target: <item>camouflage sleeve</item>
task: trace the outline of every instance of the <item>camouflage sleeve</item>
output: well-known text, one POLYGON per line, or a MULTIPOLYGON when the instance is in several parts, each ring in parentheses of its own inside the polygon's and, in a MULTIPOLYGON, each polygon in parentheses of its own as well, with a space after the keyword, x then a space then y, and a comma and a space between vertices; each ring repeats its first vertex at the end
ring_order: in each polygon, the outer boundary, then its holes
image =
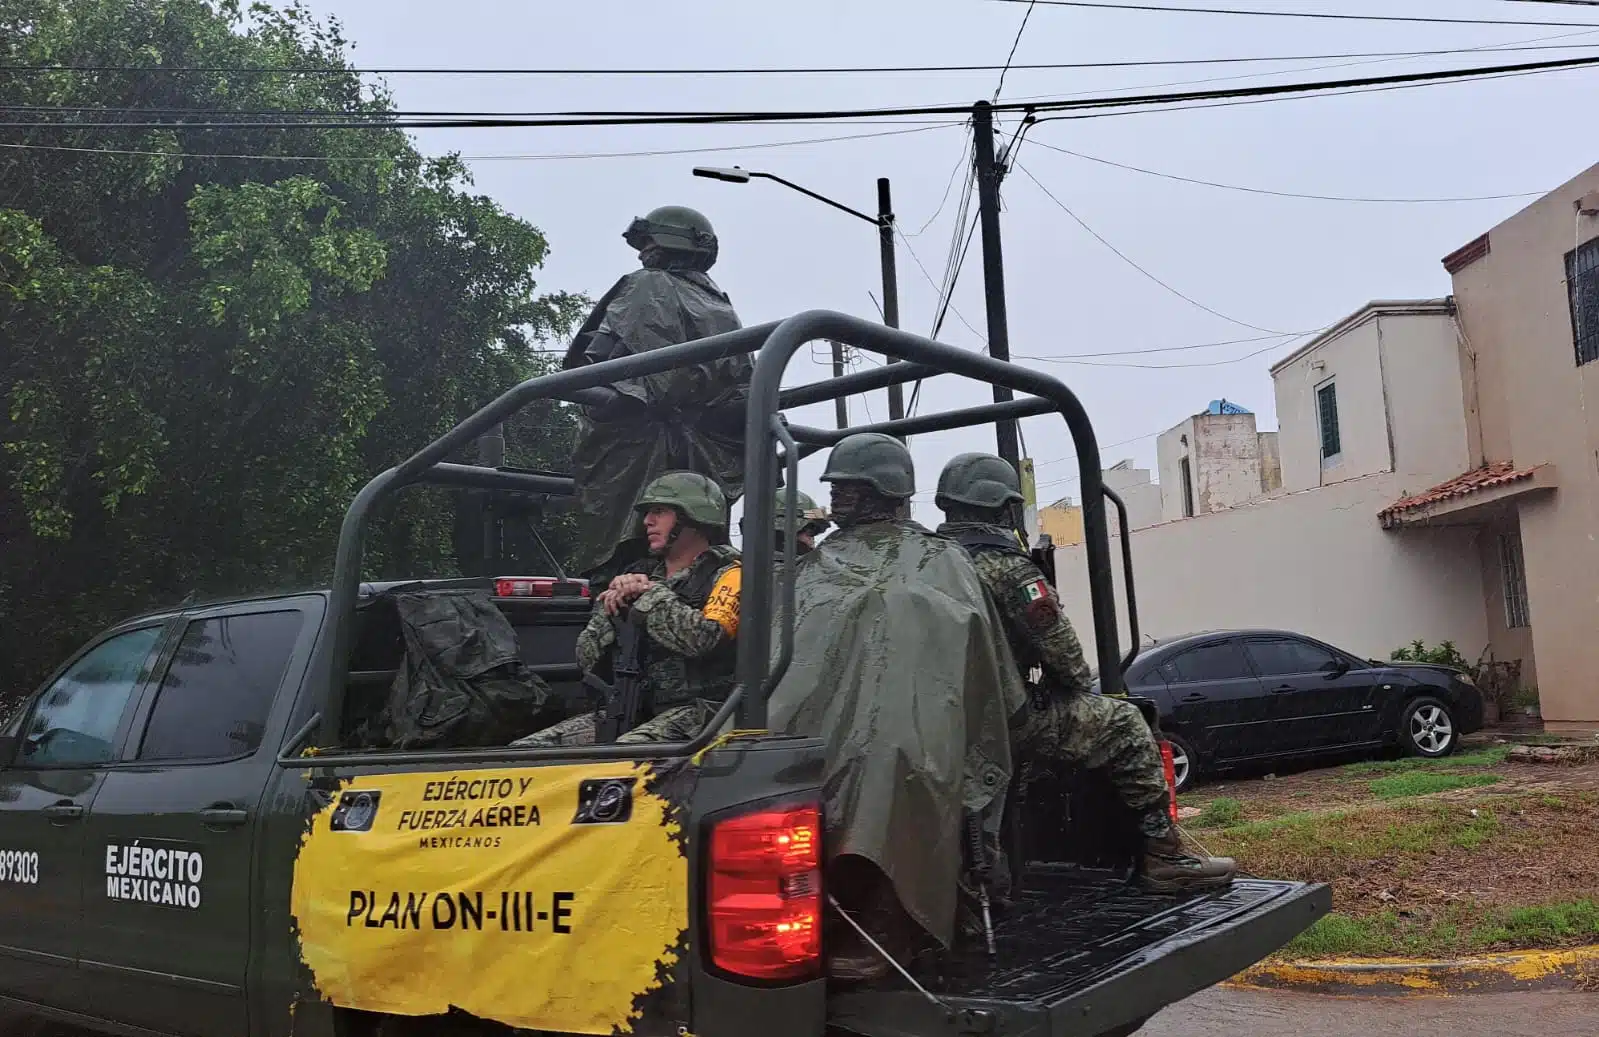
POLYGON ((704 611, 694 609, 664 584, 655 583, 633 603, 632 608, 644 617, 646 632, 652 641, 674 654, 689 658, 702 658, 737 635, 741 569, 734 565, 719 578, 704 611))
POLYGON ((602 656, 616 641, 614 625, 602 606, 596 604, 586 625, 577 637, 576 652, 578 664, 586 671, 593 672, 602 656))
POLYGON ((1012 555, 1006 559, 1003 585, 997 589, 998 604, 1003 615, 1018 637, 1032 644, 1036 649, 1046 676, 1068 693, 1088 692, 1092 682, 1091 673, 1076 633, 1061 609, 1058 593, 1030 560, 1012 555))

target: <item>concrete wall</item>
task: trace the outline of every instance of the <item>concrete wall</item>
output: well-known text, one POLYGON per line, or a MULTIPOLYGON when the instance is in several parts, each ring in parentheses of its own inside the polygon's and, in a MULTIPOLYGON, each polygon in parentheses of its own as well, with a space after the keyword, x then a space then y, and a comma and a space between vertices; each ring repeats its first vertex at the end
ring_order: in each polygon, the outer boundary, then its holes
POLYGON ((1547 722, 1599 723, 1599 503, 1599 362, 1576 367, 1563 256, 1577 244, 1599 236, 1599 219, 1577 213, 1576 200, 1599 189, 1599 167, 1594 167, 1489 231, 1489 253, 1454 271, 1454 285, 1463 336, 1470 353, 1466 398, 1475 401, 1475 428, 1470 431, 1487 460, 1510 460, 1521 466, 1552 462, 1560 480, 1556 494, 1521 504, 1520 516, 1542 708, 1547 722))
POLYGON ((1181 458, 1188 457, 1192 476, 1194 515, 1200 515, 1235 506, 1261 495, 1261 444, 1253 414, 1217 414, 1201 413, 1187 419, 1157 437, 1157 456, 1162 500, 1161 515, 1167 521, 1184 517, 1181 471, 1181 458))
POLYGON ((1057 504, 1038 509, 1039 530, 1050 536, 1053 543, 1059 546, 1081 544, 1084 539, 1084 531, 1081 507, 1077 505, 1065 504, 1057 504))
MULTIPOLYGON (((1380 528, 1375 512, 1398 497, 1398 477, 1384 473, 1304 492, 1279 495, 1190 520, 1168 522, 1131 535, 1141 627, 1146 636, 1167 637, 1201 630, 1258 626, 1298 630, 1362 655, 1383 658, 1410 639, 1452 640, 1469 656, 1487 643, 1486 602, 1476 529, 1427 529, 1420 535, 1393 536, 1380 528)), ((1093 632, 1082 546, 1057 551, 1060 589, 1067 613, 1093 660, 1093 632)), ((1120 566, 1116 578, 1122 641, 1127 637, 1120 566)), ((1120 558, 1119 537, 1111 545, 1113 557, 1120 558)))
MULTIPOLYGON (((1132 468, 1130 462, 1124 461, 1103 471, 1103 479, 1108 487, 1119 494, 1127 507, 1130 526, 1135 530, 1149 527, 1163 521, 1161 487, 1152 481, 1150 469, 1132 468)), ((1112 530, 1119 530, 1119 518, 1113 506, 1108 509, 1112 530)))
POLYGON ((1261 492, 1267 495, 1282 488, 1282 476, 1281 459, 1277 432, 1262 432, 1258 434, 1261 477, 1261 492))
POLYGON ((1445 312, 1378 315, 1375 322, 1381 346, 1394 448, 1394 469, 1403 477, 1402 488, 1418 493, 1475 467, 1468 440, 1460 361, 1462 348, 1453 315, 1445 312))
POLYGON ((1194 419, 1188 418, 1158 436, 1156 444, 1158 480, 1162 500, 1161 515, 1166 522, 1184 518, 1184 502, 1180 460, 1189 457, 1194 494, 1194 513, 1199 514, 1197 491, 1197 465, 1193 464, 1192 447, 1196 437, 1194 419))

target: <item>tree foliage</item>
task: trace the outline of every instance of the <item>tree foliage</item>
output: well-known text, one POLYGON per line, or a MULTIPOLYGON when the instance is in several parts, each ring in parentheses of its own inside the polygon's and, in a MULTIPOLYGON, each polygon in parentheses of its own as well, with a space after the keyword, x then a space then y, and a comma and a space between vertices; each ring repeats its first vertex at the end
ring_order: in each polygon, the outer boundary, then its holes
MULTIPOLYGON (((549 252, 542 233, 472 190, 458 158, 423 158, 400 130, 311 128, 302 124, 260 129, 33 128, 10 132, 0 153, 0 680, 0 697, 18 692, 93 630, 128 612, 186 597, 325 582, 342 510, 365 479, 417 449, 516 381, 547 368, 541 346, 566 335, 585 300, 539 292, 534 276, 549 252)), ((384 113, 392 102, 349 70, 338 25, 314 21, 303 9, 199 0, 0 0, 0 64, 131 67, 136 70, 0 73, 4 105, 124 110, 384 113)), ((456 519, 449 494, 411 491, 375 528, 367 549, 368 573, 426 575, 451 572, 456 519)), ((530 410, 510 429, 508 461, 530 467, 560 467, 571 443, 573 416, 560 404, 530 410)))

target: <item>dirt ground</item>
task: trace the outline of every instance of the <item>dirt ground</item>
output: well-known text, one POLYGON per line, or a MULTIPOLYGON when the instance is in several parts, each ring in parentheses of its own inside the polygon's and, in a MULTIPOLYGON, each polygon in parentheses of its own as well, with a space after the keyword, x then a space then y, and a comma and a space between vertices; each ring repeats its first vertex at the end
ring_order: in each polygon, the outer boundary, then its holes
POLYGON ((1363 762, 1289 775, 1218 781, 1181 797, 1184 830, 1210 852, 1237 857, 1245 873, 1330 883, 1334 893, 1334 912, 1289 948, 1297 956, 1471 953, 1516 947, 1561 947, 1599 941, 1599 763, 1572 765, 1533 764, 1504 759, 1506 749, 1488 747, 1440 761, 1363 762))

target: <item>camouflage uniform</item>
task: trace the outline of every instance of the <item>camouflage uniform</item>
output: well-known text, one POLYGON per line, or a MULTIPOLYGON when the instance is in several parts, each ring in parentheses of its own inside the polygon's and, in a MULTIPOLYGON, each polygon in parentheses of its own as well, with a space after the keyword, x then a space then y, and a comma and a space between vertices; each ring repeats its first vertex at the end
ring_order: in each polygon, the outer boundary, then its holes
POLYGON ((1145 834, 1158 837, 1170 827, 1165 812, 1169 799, 1161 754, 1139 709, 1126 699, 1089 694, 1091 676, 1080 642, 1060 608, 1057 593, 1022 549, 1015 532, 1003 526, 970 521, 940 524, 938 532, 965 545, 1003 619, 1012 652, 1025 675, 1041 669, 1043 681, 1031 684, 1028 714, 1016 738, 1026 756, 1059 761, 1073 768, 1107 771, 1126 806, 1145 817, 1145 834))
MULTIPOLYGON (((687 566, 669 575, 663 558, 653 557, 631 565, 624 571, 648 576, 652 584, 629 605, 629 612, 641 625, 645 639, 643 679, 654 715, 616 739, 624 743, 687 740, 700 731, 730 693, 734 680, 741 574, 739 552, 724 544, 709 547, 687 566)), ((725 502, 711 480, 687 473, 667 473, 647 488, 638 507, 641 511, 660 503, 678 508, 680 521, 718 530, 714 518, 725 523, 725 502), (689 492, 710 494, 705 500, 689 499, 671 481, 691 480, 689 492)), ((610 616, 598 602, 576 643, 577 662, 588 673, 598 673, 608 662, 617 640, 617 623, 630 621, 624 616, 610 616)), ((600 713, 585 712, 517 741, 518 746, 593 745, 600 713)))

